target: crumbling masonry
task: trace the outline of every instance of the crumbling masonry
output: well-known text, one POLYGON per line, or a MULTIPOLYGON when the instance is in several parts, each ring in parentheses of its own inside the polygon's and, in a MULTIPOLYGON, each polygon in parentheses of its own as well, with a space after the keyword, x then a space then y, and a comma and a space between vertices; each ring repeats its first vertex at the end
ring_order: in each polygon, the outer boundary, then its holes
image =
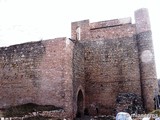
POLYGON ((71 39, 63 38, 59 38, 43 41, 26 43, 18 45, 14 45, 9 47, 0 47, 0 108, 4 108, 27 103, 35 103, 43 105, 54 105, 63 108, 64 111, 55 114, 58 116, 68 118, 73 118, 77 115, 87 114, 93 115, 100 114, 111 114, 115 112, 117 94, 122 93, 133 93, 142 98, 144 106, 146 111, 150 111, 154 109, 154 96, 157 89, 157 81, 155 67, 154 56, 149 18, 147 9, 140 9, 135 12, 135 24, 131 24, 131 18, 127 18, 91 23, 87 20, 72 23, 72 35, 71 39))

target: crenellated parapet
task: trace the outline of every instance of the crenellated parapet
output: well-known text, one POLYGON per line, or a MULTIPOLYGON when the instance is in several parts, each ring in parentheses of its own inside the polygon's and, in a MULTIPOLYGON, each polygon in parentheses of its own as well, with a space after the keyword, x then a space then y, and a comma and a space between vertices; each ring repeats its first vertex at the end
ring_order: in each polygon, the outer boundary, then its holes
POLYGON ((77 40, 83 40, 81 41, 87 40, 94 41, 92 40, 96 40, 113 39, 120 38, 128 36, 131 37, 134 33, 135 35, 135 26, 136 25, 132 24, 131 19, 129 16, 128 18, 124 18, 111 20, 96 22, 90 23, 89 20, 85 20, 74 22, 72 22, 72 29, 71 34, 72 39, 77 40))

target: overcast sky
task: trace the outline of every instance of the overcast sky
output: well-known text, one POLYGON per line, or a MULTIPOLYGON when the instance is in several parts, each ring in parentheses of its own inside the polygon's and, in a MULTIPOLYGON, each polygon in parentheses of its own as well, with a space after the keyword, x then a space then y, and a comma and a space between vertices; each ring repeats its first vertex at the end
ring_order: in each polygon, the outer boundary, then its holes
POLYGON ((134 22, 134 11, 140 8, 148 8, 150 15, 151 24, 153 33, 153 39, 157 69, 158 78, 160 78, 160 55, 158 52, 158 47, 160 47, 160 34, 157 27, 160 27, 160 9, 159 4, 160 6, 160 0, 0 0, 0 46, 7 46, 26 42, 31 41, 43 40, 48 39, 59 37, 70 37, 71 28, 70 23, 74 21, 77 21, 86 19, 90 19, 90 22, 100 21, 112 19, 128 17, 132 17, 132 21, 134 22))

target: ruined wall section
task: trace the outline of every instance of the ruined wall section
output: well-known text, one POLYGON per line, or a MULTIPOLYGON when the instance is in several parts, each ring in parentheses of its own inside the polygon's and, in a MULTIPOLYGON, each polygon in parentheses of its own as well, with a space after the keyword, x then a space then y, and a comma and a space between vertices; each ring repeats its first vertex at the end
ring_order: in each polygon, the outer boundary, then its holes
POLYGON ((43 55, 41 59, 41 63, 39 64, 38 69, 41 77, 42 78, 38 80, 39 82, 37 95, 37 99, 36 97, 38 103, 43 105, 44 104, 50 104, 64 107, 63 101, 65 97, 64 88, 63 84, 65 80, 65 42, 65 38, 58 38, 51 40, 43 41, 43 45, 45 46, 45 54, 43 55))
POLYGON ((95 115, 98 113, 97 112, 101 114, 110 114, 114 113, 114 111, 116 100, 118 93, 134 93, 140 96, 141 96, 141 87, 140 80, 139 65, 138 50, 136 38, 133 34, 132 37, 127 37, 116 39, 110 39, 94 41, 88 41, 84 42, 85 48, 85 66, 86 78, 85 76, 86 82, 86 106, 89 110, 90 113, 95 115))
POLYGON ((6 47, 0 48, 0 108, 5 107, 12 105, 22 104, 30 102, 36 102, 35 100, 37 92, 37 88, 39 87, 39 81, 41 78, 41 73, 37 70, 39 70, 38 66, 39 66, 43 56, 45 53, 45 47, 42 43, 41 40, 40 42, 28 43, 6 47))
POLYGON ((135 25, 133 24, 127 24, 123 25, 109 27, 95 28, 92 28, 90 31, 91 40, 98 40, 113 39, 122 38, 128 36, 128 37, 132 37, 135 31, 135 25))
POLYGON ((85 77, 86 85, 85 89, 86 103, 86 108, 89 110, 90 114, 95 115, 99 113, 102 114, 110 114, 114 112, 115 103, 116 97, 120 92, 135 93, 141 97, 141 89, 139 63, 138 49, 136 37, 136 28, 134 23, 133 25, 130 18, 123 18, 121 19, 117 19, 105 21, 90 23, 89 20, 78 21, 72 23, 72 39, 80 41, 84 46, 85 54, 84 59, 85 77))
POLYGON ((3 48, 0 48, 0 108, 11 106, 28 103, 35 103, 43 105, 54 105, 63 108, 64 112, 61 116, 72 118, 73 107, 73 85, 72 81, 73 75, 72 65, 73 55, 73 45, 71 41, 65 38, 57 38, 55 39, 37 42, 29 43, 22 44, 3 48))
POLYGON ((73 113, 73 85, 72 81, 73 77, 72 67, 73 53, 73 45, 74 45, 69 39, 65 38, 57 38, 53 40, 43 41, 44 46, 45 44, 46 49, 46 53, 43 57, 43 58, 39 67, 41 72, 41 76, 40 87, 38 94, 38 103, 43 104, 49 104, 57 106, 64 108, 65 113, 63 113, 63 116, 67 118, 73 118, 72 111, 73 113))
MULTIPOLYGON (((77 99, 79 90, 81 90, 83 93, 83 97, 84 101, 83 106, 85 106, 85 78, 84 63, 84 48, 83 44, 82 44, 78 41, 77 41, 74 46, 73 52, 74 50, 73 57, 73 76, 74 74, 73 79, 73 89, 74 87, 73 92, 74 108, 74 112, 76 115, 77 107, 77 99)), ((83 109, 82 111, 84 111, 83 109)))
POLYGON ((72 22, 72 39, 76 40, 85 41, 103 40, 108 39, 115 39, 125 37, 132 37, 133 34, 135 34, 135 26, 136 25, 132 24, 131 19, 129 16, 128 18, 124 18, 111 20, 96 22, 90 23, 89 20, 78 21, 76 22, 72 22))
POLYGON ((74 117, 73 110, 74 112, 73 103, 74 105, 73 101, 74 103, 73 98, 73 63, 74 43, 70 41, 70 40, 66 38, 65 41, 65 57, 64 55, 65 63, 65 67, 64 65, 65 70, 64 74, 65 76, 65 80, 63 84, 64 88, 65 97, 64 101, 65 105, 65 109, 64 109, 66 114, 65 115, 67 119, 73 119, 74 117))

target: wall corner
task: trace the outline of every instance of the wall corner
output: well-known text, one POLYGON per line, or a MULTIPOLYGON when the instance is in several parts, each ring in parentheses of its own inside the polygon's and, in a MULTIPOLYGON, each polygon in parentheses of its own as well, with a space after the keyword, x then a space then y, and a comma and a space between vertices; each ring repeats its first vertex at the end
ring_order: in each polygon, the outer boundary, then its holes
POLYGON ((72 22, 71 25, 71 39, 78 40, 86 40, 90 39, 90 24, 89 20, 84 20, 82 21, 72 22))

